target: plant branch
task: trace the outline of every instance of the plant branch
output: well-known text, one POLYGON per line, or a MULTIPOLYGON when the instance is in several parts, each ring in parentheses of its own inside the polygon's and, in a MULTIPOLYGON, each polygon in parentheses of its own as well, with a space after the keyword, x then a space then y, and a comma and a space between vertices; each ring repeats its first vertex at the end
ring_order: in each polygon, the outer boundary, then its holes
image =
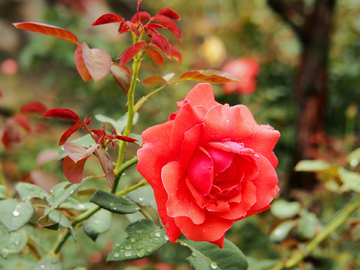
POLYGON ((332 233, 338 228, 345 223, 348 218, 356 211, 360 208, 360 195, 357 195, 356 199, 349 203, 326 227, 326 229, 313 238, 305 247, 303 252, 299 250, 294 251, 291 257, 287 260, 283 262, 278 263, 269 270, 280 270, 285 268, 287 269, 295 266, 299 264, 303 260, 323 241, 332 233))

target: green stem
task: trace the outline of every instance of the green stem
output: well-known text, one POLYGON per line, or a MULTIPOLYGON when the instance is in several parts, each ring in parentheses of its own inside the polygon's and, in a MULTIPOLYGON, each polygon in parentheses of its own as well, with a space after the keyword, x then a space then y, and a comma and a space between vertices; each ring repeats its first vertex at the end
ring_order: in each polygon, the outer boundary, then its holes
POLYGON ((345 223, 348 218, 356 211, 360 208, 360 195, 357 195, 357 198, 347 205, 344 210, 343 210, 327 225, 325 230, 320 233, 308 243, 305 247, 305 252, 298 251, 300 250, 295 251, 292 255, 287 261, 278 263, 272 268, 269 270, 280 270, 284 268, 290 268, 295 266, 299 264, 303 260, 323 241, 332 233, 338 228, 345 223))
MULTIPOLYGON (((66 230, 64 234, 59 236, 57 241, 54 245, 53 247, 48 254, 48 256, 54 255, 60 252, 61 249, 67 240, 70 236, 71 235, 70 230, 66 230)), ((81 222, 87 219, 101 209, 99 206, 94 206, 94 207, 81 214, 73 221, 72 226, 73 227, 74 227, 81 222)), ((137 189, 138 188, 147 184, 147 181, 143 178, 140 182, 134 185, 116 193, 117 196, 122 196, 128 193, 137 189)))

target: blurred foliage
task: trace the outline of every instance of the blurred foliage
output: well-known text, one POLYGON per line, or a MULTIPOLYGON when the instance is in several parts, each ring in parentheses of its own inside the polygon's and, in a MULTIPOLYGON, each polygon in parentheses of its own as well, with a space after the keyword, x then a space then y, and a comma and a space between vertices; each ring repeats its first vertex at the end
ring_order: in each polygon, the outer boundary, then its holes
MULTIPOLYGON (((141 80, 151 75, 164 75, 175 72, 177 76, 191 69, 221 69, 226 61, 244 57, 258 58, 261 66, 256 93, 250 96, 224 95, 220 86, 213 86, 217 101, 231 105, 242 103, 249 107, 259 124, 269 124, 281 132, 281 138, 275 149, 279 162, 278 172, 281 187, 291 168, 293 148, 295 142, 297 106, 293 92, 294 79, 301 48, 293 32, 278 16, 271 11, 264 0, 203 0, 197 1, 164 0, 160 1, 143 1, 142 8, 153 14, 165 5, 181 15, 181 20, 178 24, 182 33, 183 43, 173 42, 183 55, 183 63, 180 67, 176 62, 165 59, 164 68, 160 68, 150 61, 144 62, 140 76, 141 80)), ((359 172, 357 157, 346 161, 347 153, 359 146, 360 54, 360 2, 356 0, 337 1, 329 62, 329 76, 327 108, 325 113, 327 134, 320 134, 315 140, 317 147, 311 150, 314 158, 325 160, 325 164, 331 164, 328 174, 320 174, 321 181, 313 192, 295 191, 290 194, 283 194, 273 203, 272 214, 268 212, 237 222, 227 234, 227 238, 239 246, 248 258, 250 270, 270 269, 281 257, 289 257, 291 249, 303 246, 305 242, 321 230, 344 205, 348 203, 353 195, 350 188, 339 194, 341 175, 333 172, 333 167, 345 166, 346 172, 359 172)), ((125 96, 110 75, 100 82, 83 83, 75 68, 73 57, 75 46, 62 40, 42 35, 30 34, 29 39, 19 53, 20 73, 10 77, 0 74, 0 86, 3 96, 0 101, 0 107, 14 112, 31 99, 44 102, 49 108, 64 107, 74 110, 81 116, 89 115, 98 129, 102 125, 93 116, 100 114, 119 119, 126 112, 125 96)), ((190 268, 184 262, 191 252, 183 246, 167 244, 150 257, 129 264, 121 263, 104 263, 109 252, 125 238, 119 231, 123 231, 129 222, 123 217, 114 216, 111 229, 97 238, 96 242, 91 241, 81 229, 77 230, 79 244, 68 241, 62 251, 62 258, 66 269, 89 265, 87 269, 162 269, 155 266, 161 261, 168 264, 172 269, 185 270, 190 268)), ((45 121, 44 126, 9 151, 0 150, 3 172, 10 194, 15 194, 14 187, 19 180, 27 181, 31 171, 37 168, 36 158, 42 150, 55 149, 61 133, 70 126, 62 121, 45 121)), ((360 216, 359 211, 341 230, 332 234, 298 269, 350 270, 359 267, 360 216)), ((90 29, 83 31, 99 14, 86 16, 55 4, 42 10, 39 21, 61 27, 73 32, 90 46, 105 49, 115 59, 130 43, 130 39, 117 36, 115 27, 111 41, 101 30, 109 26, 98 26, 98 30, 90 29)), ((173 85, 145 103, 140 112, 140 121, 134 128, 134 133, 140 133, 148 126, 166 121, 169 115, 177 109, 175 102, 182 99, 195 83, 183 82, 178 85, 173 85)), ((6 262, 0 257, 0 269, 29 269, 36 264, 27 246, 21 256, 9 255, 6 262)), ((59 163, 51 162, 41 167, 45 172, 52 173, 56 183, 65 179, 59 163)), ((121 182, 123 188, 139 177, 135 170, 130 170, 121 182)), ((150 92, 145 86, 138 84, 135 100, 150 92)), ((100 168, 89 163, 86 168, 90 174, 100 174, 100 168)), ((81 189, 90 189, 98 184, 106 187, 106 183, 89 181, 81 189)), ((52 243, 56 237, 56 232, 44 230, 48 242, 52 243)), ((82 202, 88 201, 90 195, 79 195, 78 200, 82 202)), ((33 234, 32 242, 46 243, 33 234)), ((21 230, 32 230, 32 226, 28 225, 21 230)), ((125 153, 131 158, 135 152, 125 153)), ((128 19, 129 14, 120 14, 128 19)), ((0 62, 6 58, 1 54, 0 62)), ((166 35, 171 40, 176 38, 166 35)))

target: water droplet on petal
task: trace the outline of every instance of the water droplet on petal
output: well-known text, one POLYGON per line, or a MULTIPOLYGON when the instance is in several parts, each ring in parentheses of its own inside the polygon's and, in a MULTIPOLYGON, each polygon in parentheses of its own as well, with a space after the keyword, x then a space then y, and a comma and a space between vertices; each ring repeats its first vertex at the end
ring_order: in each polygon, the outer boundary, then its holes
POLYGON ((14 210, 12 214, 14 215, 12 216, 19 216, 20 213, 18 211, 14 210))
POLYGON ((218 267, 218 265, 214 262, 213 261, 210 265, 211 268, 213 269, 217 269, 218 267))

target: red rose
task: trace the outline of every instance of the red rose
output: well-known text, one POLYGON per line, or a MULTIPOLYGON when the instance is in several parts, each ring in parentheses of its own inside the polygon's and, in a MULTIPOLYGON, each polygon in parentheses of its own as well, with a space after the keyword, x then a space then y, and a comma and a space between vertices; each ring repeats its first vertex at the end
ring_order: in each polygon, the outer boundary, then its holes
POLYGON ((143 146, 138 151, 138 171, 142 174, 152 187, 154 191, 159 213, 170 241, 174 242, 182 232, 187 238, 196 241, 208 241, 223 247, 225 233, 232 225, 236 221, 268 209, 270 203, 279 190, 277 186, 278 178, 274 169, 277 165, 277 159, 273 152, 274 147, 281 134, 268 125, 258 125, 247 107, 242 105, 231 107, 217 103, 214 99, 211 84, 199 84, 190 91, 184 101, 177 103, 179 110, 171 115, 168 122, 148 128, 142 135, 143 146))
POLYGON ((253 94, 256 88, 256 77, 259 72, 260 67, 258 61, 254 59, 239 58, 239 59, 227 62, 223 67, 223 71, 231 74, 237 78, 239 82, 232 82, 223 84, 223 90, 225 94, 229 94, 235 92, 242 94, 248 95, 253 94))

